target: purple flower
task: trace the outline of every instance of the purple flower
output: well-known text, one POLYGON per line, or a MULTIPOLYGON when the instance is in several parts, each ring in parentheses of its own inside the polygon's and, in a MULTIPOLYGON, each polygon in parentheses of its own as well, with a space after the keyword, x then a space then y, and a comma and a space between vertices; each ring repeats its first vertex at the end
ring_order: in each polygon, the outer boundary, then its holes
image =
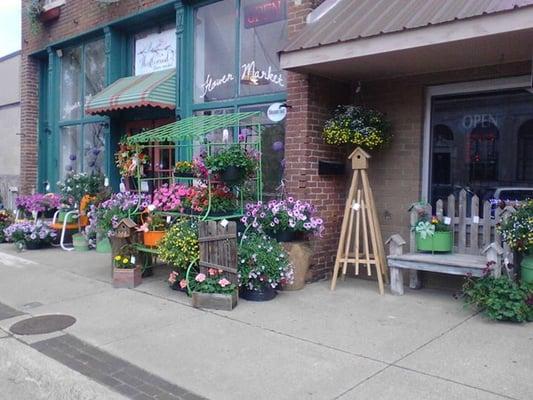
POLYGON ((74 161, 78 158, 77 157, 75 154, 71 154, 69 157, 69 160, 74 161))
POLYGON ((279 141, 277 141, 272 144, 272 150, 276 152, 279 152, 283 150, 284 146, 283 142, 279 141))

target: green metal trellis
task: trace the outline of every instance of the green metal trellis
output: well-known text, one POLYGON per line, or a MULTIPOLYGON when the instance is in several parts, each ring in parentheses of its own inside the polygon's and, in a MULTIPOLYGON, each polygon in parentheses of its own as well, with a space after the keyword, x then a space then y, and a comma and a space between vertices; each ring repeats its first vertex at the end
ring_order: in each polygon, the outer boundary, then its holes
MULTIPOLYGON (((215 115, 204 115, 189 117, 127 138, 127 143, 136 147, 138 153, 144 149, 158 147, 165 142, 165 147, 172 146, 179 158, 191 160, 192 156, 201 150, 209 155, 226 147, 237 144, 244 147, 248 150, 252 149, 261 154, 261 138, 262 126, 260 122, 262 115, 259 111, 215 115), (208 139, 208 135, 214 132, 226 129, 239 131, 240 128, 248 128, 254 131, 250 142, 248 139, 233 141, 234 137, 229 137, 225 140, 212 142, 208 139)), ((238 209, 223 215, 212 215, 211 211, 212 187, 216 183, 210 173, 205 183, 207 186, 209 203, 205 211, 199 214, 190 214, 178 212, 163 212, 168 215, 195 217, 201 220, 217 220, 241 217, 244 213, 244 201, 257 201, 262 200, 262 174, 261 157, 259 157, 254 176, 248 184, 254 188, 253 195, 246 196, 242 188, 233 188, 239 203, 238 209)), ((151 181, 178 182, 183 184, 194 185, 199 179, 195 177, 174 177, 172 171, 168 174, 150 178, 142 176, 142 166, 137 167, 137 186, 140 193, 142 186, 141 181, 151 181)))

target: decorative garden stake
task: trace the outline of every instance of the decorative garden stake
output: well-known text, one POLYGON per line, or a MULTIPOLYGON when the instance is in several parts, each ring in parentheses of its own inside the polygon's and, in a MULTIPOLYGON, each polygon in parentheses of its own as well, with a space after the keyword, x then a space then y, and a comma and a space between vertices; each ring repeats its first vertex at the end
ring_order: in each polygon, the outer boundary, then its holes
POLYGON ((359 268, 361 264, 366 265, 367 273, 371 277, 371 268, 375 266, 380 295, 384 293, 383 279, 388 282, 386 271, 387 267, 381 232, 374 200, 367 173, 369 155, 359 146, 349 157, 352 162, 353 175, 349 193, 347 197, 344 215, 331 286, 331 290, 335 289, 338 274, 342 264, 342 274, 344 280, 348 264, 354 264, 355 274, 359 276, 359 268))

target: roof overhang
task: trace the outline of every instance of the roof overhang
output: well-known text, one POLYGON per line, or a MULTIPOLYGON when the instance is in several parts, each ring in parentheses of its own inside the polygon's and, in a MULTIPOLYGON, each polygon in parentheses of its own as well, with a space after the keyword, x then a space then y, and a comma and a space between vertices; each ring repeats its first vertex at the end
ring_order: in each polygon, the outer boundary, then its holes
POLYGON ((526 7, 521 9, 426 27, 403 31, 294 51, 281 53, 281 68, 288 70, 325 76, 336 79, 349 80, 373 79, 459 69, 527 60, 531 59, 533 44, 533 7, 526 7))

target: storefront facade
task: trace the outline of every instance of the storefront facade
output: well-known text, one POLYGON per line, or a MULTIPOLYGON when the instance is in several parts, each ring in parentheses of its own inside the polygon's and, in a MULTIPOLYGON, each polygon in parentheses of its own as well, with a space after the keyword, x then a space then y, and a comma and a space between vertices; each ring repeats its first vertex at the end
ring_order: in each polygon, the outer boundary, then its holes
MULTIPOLYGON (((23 191, 54 190, 57 182, 72 172, 99 172, 108 176, 113 187, 118 188, 120 178, 114 163, 114 154, 121 136, 137 133, 192 115, 229 113, 255 110, 263 112, 265 128, 263 148, 270 164, 263 172, 267 194, 280 185, 283 166, 285 120, 274 115, 286 99, 286 73, 280 70, 278 53, 286 42, 288 9, 286 0, 267 1, 245 0, 202 1, 191 2, 167 1, 138 2, 125 0, 107 4, 68 0, 54 3, 62 10, 57 20, 41 24, 39 33, 32 32, 26 17, 24 22, 23 75, 23 132, 22 154, 26 156, 21 169, 23 191), (36 128, 33 118, 39 118, 36 128)), ((180 156, 162 148, 154 157, 154 170, 161 171, 171 169, 180 156)))

